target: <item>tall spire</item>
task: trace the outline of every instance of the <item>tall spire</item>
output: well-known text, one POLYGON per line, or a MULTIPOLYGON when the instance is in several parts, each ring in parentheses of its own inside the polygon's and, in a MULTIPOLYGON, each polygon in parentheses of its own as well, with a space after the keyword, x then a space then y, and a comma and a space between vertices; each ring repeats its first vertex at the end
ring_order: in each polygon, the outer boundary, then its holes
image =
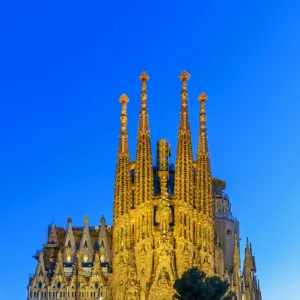
POLYGON ((196 210, 200 213, 200 217, 202 225, 201 245, 208 245, 202 248, 204 251, 203 256, 205 253, 209 253, 209 257, 211 261, 210 270, 214 270, 212 268, 214 261, 214 231, 215 233, 214 224, 214 203, 212 185, 212 179, 210 165, 210 160, 208 150, 207 136, 206 129, 206 122, 205 101, 207 100, 207 96, 205 93, 201 93, 198 98, 200 102, 200 128, 198 140, 198 144, 196 164, 195 194, 195 202, 196 210))
POLYGON ((127 120, 127 104, 129 100, 126 94, 122 94, 119 99, 122 106, 121 111, 121 116, 120 118, 121 122, 121 126, 119 140, 119 144, 117 162, 117 166, 115 182, 114 208, 114 220, 128 212, 130 208, 130 191, 131 187, 130 174, 130 160, 128 143, 127 120))
POLYGON ((214 215, 213 195, 212 190, 212 179, 210 165, 210 160, 208 150, 207 134, 206 125, 206 118, 205 103, 208 98, 205 93, 201 93, 198 98, 200 102, 200 127, 198 139, 197 161, 196 170, 196 185, 195 189, 196 195, 196 204, 197 210, 208 216, 213 219, 214 215))
POLYGON ((251 274, 253 271, 256 272, 252 253, 250 249, 248 238, 246 240, 246 244, 244 260, 244 264, 243 271, 244 277, 245 287, 249 287, 251 284, 252 279, 251 274))
POLYGON ((142 82, 141 103, 141 107, 139 119, 137 143, 136 155, 135 168, 135 202, 136 206, 144 202, 151 201, 153 194, 153 175, 152 158, 150 137, 149 124, 149 119, 147 107, 147 91, 146 84, 149 79, 148 73, 142 72, 139 78, 142 82))
POLYGON ((233 263, 233 269, 232 280, 233 286, 238 287, 239 287, 240 283, 240 252, 238 238, 237 234, 235 231, 234 238, 234 244, 233 263))
POLYGON ((181 96, 181 100, 180 119, 178 136, 177 153, 176 161, 175 184, 175 197, 177 201, 183 201, 188 203, 193 204, 193 160, 192 153, 191 136, 189 120, 188 115, 188 106, 187 101, 188 97, 187 88, 187 81, 190 77, 189 73, 184 70, 179 77, 182 82, 181 96))

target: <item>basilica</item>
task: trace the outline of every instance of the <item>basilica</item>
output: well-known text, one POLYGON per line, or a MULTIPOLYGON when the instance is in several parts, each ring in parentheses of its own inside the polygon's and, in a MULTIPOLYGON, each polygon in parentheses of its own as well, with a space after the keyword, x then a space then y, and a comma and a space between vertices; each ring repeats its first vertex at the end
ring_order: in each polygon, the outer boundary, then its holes
POLYGON ((225 181, 212 177, 211 173, 206 120, 206 102, 208 98, 205 93, 201 93, 198 98, 200 104, 198 141, 195 159, 192 151, 191 132, 189 120, 187 83, 190 76, 185 70, 180 76, 181 85, 180 100, 180 115, 175 166, 170 163, 170 145, 166 139, 157 140, 155 158, 152 157, 149 119, 148 113, 147 84, 149 77, 144 71, 140 76, 141 84, 141 99, 135 158, 131 158, 129 154, 127 123, 127 105, 129 98, 124 94, 120 96, 121 110, 119 143, 114 186, 113 221, 112 227, 107 224, 103 215, 98 225, 90 225, 88 217, 84 217, 84 226, 73 226, 72 219, 68 218, 66 227, 59 227, 53 223, 48 226, 48 234, 46 242, 34 256, 37 261, 35 273, 29 279, 27 300, 48 299, 75 300, 79 299, 92 300, 171 300, 175 292, 173 286, 175 279, 181 276, 187 269, 196 266, 210 276, 216 275, 227 281, 239 300, 261 300, 262 298, 256 274, 256 265, 251 244, 247 238, 243 264, 240 258, 240 239, 239 222, 232 214, 230 201, 225 191, 226 187, 225 181))

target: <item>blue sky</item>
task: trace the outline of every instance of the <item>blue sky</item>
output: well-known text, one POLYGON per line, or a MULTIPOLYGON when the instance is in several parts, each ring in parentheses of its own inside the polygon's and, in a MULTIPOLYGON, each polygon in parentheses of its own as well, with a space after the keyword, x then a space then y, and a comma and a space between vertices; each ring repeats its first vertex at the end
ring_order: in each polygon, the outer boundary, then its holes
POLYGON ((209 97, 207 104, 209 144, 213 176, 225 179, 234 212, 241 222, 242 246, 247 235, 253 245, 264 300, 300 299, 300 295, 295 295, 300 278, 300 242, 298 237, 300 204, 298 195, 300 160, 299 124, 300 104, 300 37, 299 4, 295 1, 167 1, 6 1, 0 7, 0 97, 1 101, 0 118, 0 153, 1 245, 0 300, 25 299, 29 273, 34 273, 36 263, 32 256, 45 242, 47 224, 54 221, 59 225, 66 225, 67 216, 72 216, 74 225, 83 225, 83 216, 88 215, 91 224, 99 224, 101 215, 105 214, 108 224, 112 221, 113 188, 119 128, 120 105, 118 101, 120 94, 127 93, 130 99, 128 106, 130 149, 132 160, 134 158, 140 97, 139 73, 146 70, 151 78, 148 84, 148 98, 152 143, 153 147, 159 138, 167 138, 172 145, 174 162, 179 118, 180 92, 179 74, 186 69, 191 75, 188 85, 190 117, 195 154, 198 129, 198 93, 205 91, 209 97))

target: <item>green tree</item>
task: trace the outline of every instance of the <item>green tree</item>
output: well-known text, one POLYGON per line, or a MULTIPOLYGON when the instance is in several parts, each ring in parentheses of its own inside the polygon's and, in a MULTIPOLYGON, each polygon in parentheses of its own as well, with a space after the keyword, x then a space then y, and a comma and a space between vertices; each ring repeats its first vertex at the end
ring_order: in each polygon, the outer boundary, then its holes
POLYGON ((205 273, 201 271, 195 266, 184 273, 181 278, 177 279, 174 284, 174 289, 176 290, 176 294, 174 295, 173 299, 180 300, 237 300, 236 296, 231 292, 225 295, 229 287, 229 285, 226 281, 222 281, 220 277, 216 276, 211 277, 207 277, 205 273))

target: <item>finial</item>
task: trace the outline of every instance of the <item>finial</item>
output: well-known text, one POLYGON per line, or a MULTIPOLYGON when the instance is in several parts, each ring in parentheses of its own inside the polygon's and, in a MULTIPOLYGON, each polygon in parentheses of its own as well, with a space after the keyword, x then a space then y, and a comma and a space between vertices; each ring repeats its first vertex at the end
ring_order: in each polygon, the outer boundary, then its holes
POLYGON ((125 104, 129 102, 129 99, 127 95, 126 94, 122 94, 119 99, 120 103, 123 103, 121 104, 125 103, 125 104))
POLYGON ((179 77, 181 81, 186 81, 190 78, 190 74, 186 71, 183 71, 180 75, 179 77))
POLYGON ((100 220, 101 224, 101 225, 105 225, 105 218, 103 214, 100 220))
POLYGON ((150 79, 149 75, 145 72, 144 71, 140 74, 139 79, 143 82, 144 81, 148 81, 150 79))
POLYGON ((190 74, 188 72, 184 71, 180 74, 180 76, 179 77, 182 82, 182 100, 187 100, 187 97, 185 93, 187 92, 187 81, 190 77, 190 74))
POLYGON ((88 224, 89 218, 88 220, 88 216, 85 216, 84 219, 84 224, 88 224))
POLYGON ((67 220, 68 224, 72 223, 72 218, 70 217, 69 216, 67 220))
MULTIPOLYGON (((150 79, 149 75, 146 72, 142 72, 140 76, 139 77, 140 81, 141 79, 142 85, 142 94, 145 93, 146 93, 146 82, 150 79)), ((143 97, 142 98, 143 100, 143 97)))
POLYGON ((198 100, 201 102, 205 102, 208 98, 207 94, 203 92, 198 96, 198 100))

